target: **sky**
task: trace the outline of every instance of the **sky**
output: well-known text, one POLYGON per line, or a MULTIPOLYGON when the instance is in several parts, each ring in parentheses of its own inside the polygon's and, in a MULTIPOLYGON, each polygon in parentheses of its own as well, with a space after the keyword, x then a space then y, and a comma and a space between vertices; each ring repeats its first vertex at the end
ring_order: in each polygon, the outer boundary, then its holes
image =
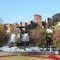
POLYGON ((28 22, 33 19, 34 15, 34 14, 38 14, 42 16, 42 20, 44 21, 47 17, 52 17, 54 14, 59 13, 60 13, 60 0, 0 0, 0 16, 2 19, 3 21, 4 19, 4 23, 11 23, 18 22, 18 23, 22 21, 23 22, 28 22))

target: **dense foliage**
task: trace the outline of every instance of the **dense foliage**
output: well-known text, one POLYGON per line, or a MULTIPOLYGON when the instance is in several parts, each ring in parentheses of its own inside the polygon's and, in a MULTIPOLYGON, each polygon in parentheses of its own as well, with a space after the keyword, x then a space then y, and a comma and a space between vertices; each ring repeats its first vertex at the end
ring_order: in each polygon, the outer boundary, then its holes
POLYGON ((4 26, 0 24, 0 46, 4 45, 8 40, 9 36, 8 35, 4 29, 4 26))
POLYGON ((60 26, 56 25, 54 28, 54 30, 53 41, 54 46, 58 47, 59 46, 60 48, 60 26))
POLYGON ((41 46, 42 44, 41 36, 43 29, 38 27, 39 28, 37 28, 30 30, 30 40, 31 44, 33 44, 35 46, 41 46))
POLYGON ((52 18, 51 22, 54 27, 57 23, 58 22, 60 21, 60 13, 57 13, 53 15, 52 18))

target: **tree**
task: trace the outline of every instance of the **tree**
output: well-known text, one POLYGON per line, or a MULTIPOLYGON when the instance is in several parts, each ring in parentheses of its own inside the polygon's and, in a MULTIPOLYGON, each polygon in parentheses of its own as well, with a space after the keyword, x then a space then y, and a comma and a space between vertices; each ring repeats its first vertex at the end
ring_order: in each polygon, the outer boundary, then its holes
POLYGON ((57 51, 56 49, 57 55, 59 50, 60 44, 60 23, 58 26, 57 24, 54 28, 53 40, 53 43, 56 48, 57 46, 57 51))
POLYGON ((41 35, 42 40, 43 42, 43 46, 47 47, 51 45, 52 45, 52 33, 49 32, 48 34, 47 29, 44 29, 41 35))
POLYGON ((41 34, 43 30, 42 28, 36 28, 31 30, 30 31, 30 40, 31 44, 33 44, 35 46, 41 46, 42 45, 41 34))
POLYGON ((52 18, 51 22, 54 27, 56 25, 59 20, 60 22, 60 13, 57 13, 53 15, 52 18))
POLYGON ((58 47, 59 46, 60 48, 60 26, 56 25, 54 28, 54 30, 53 41, 54 46, 58 47))
POLYGON ((0 24, 0 46, 2 46, 7 42, 9 37, 5 30, 4 29, 4 25, 0 24))
POLYGON ((41 35, 42 43, 43 41, 43 46, 46 46, 46 37, 47 33, 46 35, 46 30, 45 28, 41 35))

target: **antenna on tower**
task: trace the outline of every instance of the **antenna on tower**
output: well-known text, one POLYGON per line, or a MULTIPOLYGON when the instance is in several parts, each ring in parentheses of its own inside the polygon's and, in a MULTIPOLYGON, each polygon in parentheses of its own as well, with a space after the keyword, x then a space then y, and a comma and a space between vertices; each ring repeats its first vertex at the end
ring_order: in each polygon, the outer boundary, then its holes
POLYGON ((22 18, 23 17, 19 16, 20 24, 21 27, 22 25, 22 20, 21 22, 22 18))
POLYGON ((22 20, 22 18, 23 17, 19 16, 19 20, 22 20))

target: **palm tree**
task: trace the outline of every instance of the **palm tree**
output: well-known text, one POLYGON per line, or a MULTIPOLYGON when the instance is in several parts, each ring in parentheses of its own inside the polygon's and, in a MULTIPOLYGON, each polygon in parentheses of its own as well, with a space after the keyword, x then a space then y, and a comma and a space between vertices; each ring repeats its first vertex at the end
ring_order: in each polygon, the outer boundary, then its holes
POLYGON ((47 49, 49 45, 50 46, 52 43, 52 33, 48 33, 46 30, 45 28, 41 36, 43 43, 43 47, 44 45, 47 49))

